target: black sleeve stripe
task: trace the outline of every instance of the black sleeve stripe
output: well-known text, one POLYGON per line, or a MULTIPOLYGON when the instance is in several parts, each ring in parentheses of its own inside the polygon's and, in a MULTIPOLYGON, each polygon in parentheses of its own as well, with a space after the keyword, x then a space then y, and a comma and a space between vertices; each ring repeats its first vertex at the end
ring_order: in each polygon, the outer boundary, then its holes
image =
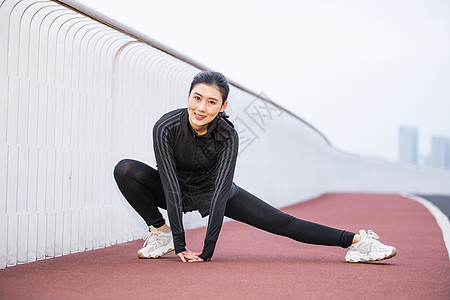
POLYGON ((211 200, 210 213, 207 230, 202 253, 199 257, 206 261, 208 258, 212 257, 217 240, 222 226, 226 204, 231 188, 235 168, 238 149, 238 136, 235 132, 225 143, 221 154, 220 155, 219 166, 215 183, 215 190, 211 200))
POLYGON ((227 174, 230 170, 235 162, 232 158, 235 150, 234 146, 236 142, 236 137, 232 136, 227 142, 225 146, 227 151, 224 153, 223 164, 220 164, 216 180, 216 187, 215 191, 213 195, 211 206, 211 212, 215 212, 215 206, 221 191, 222 191, 224 186, 227 182, 229 178, 230 174, 227 174))
MULTIPOLYGON (((166 174, 168 177, 170 186, 168 186, 168 192, 175 193, 179 192, 179 185, 177 177, 176 178, 175 167, 173 157, 170 155, 174 155, 169 146, 168 135, 169 131, 167 125, 170 125, 170 123, 176 123, 172 121, 178 116, 173 116, 173 117, 162 122, 156 129, 156 140, 159 146, 154 150, 158 151, 158 155, 167 169, 168 173, 166 174)), ((181 204, 181 201, 178 203, 181 204)))
MULTIPOLYGON (((165 167, 166 174, 168 178, 168 184, 166 193, 171 195, 166 195, 166 199, 172 202, 175 206, 177 213, 182 213, 181 207, 182 205, 182 200, 180 196, 180 192, 178 179, 175 172, 175 167, 173 163, 173 158, 169 156, 172 153, 167 139, 168 130, 164 128, 164 133, 160 135, 162 135, 161 140, 162 140, 160 150, 160 156, 164 163, 165 167)), ((177 220, 180 226, 182 226, 181 220, 177 220)))
POLYGON ((154 130, 154 148, 160 174, 164 189, 167 202, 167 208, 170 223, 174 237, 174 242, 177 249, 176 250, 182 251, 185 244, 184 237, 184 230, 182 220, 182 200, 181 193, 177 176, 176 176, 173 150, 171 147, 168 135, 171 127, 179 125, 179 114, 175 114, 156 124, 154 130))

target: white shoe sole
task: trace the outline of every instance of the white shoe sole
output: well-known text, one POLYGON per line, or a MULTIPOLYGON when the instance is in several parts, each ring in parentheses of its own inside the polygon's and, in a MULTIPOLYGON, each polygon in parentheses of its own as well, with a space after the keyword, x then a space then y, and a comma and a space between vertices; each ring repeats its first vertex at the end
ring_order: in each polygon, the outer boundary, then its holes
POLYGON ((351 263, 362 263, 379 261, 391 258, 395 256, 396 256, 397 252, 394 248, 390 254, 385 254, 385 256, 384 257, 376 258, 370 258, 369 256, 365 255, 361 255, 361 256, 356 258, 354 257, 347 259, 347 256, 346 258, 346 262, 351 263))
POLYGON ((141 258, 146 259, 153 258, 157 258, 161 257, 170 252, 174 250, 173 242, 170 243, 164 247, 161 247, 146 255, 139 251, 138 253, 138 257, 141 258))

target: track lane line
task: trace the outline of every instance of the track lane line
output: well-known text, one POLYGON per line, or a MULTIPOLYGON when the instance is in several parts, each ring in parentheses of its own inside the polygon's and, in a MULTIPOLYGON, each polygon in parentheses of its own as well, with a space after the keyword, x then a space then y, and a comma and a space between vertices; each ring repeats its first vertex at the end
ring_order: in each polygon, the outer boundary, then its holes
POLYGON ((405 193, 401 193, 402 196, 410 199, 420 203, 427 208, 436 220, 438 225, 442 232, 444 241, 450 261, 450 225, 449 218, 434 204, 430 201, 421 197, 409 193, 403 192, 405 193))

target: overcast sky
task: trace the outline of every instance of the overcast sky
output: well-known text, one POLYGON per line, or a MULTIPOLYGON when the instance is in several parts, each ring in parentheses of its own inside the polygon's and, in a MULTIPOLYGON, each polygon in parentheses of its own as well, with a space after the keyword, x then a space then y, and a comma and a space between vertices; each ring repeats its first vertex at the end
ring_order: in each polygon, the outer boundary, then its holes
POLYGON ((450 136, 450 0, 396 0, 290 1, 286 0, 270 1, 159 1, 137 0, 118 1, 102 0, 83 0, 79 2, 176 50, 258 93, 263 92, 271 99, 300 116, 324 133, 337 148, 354 153, 396 160, 398 127, 402 125, 416 126, 419 130, 420 155, 428 155, 431 135, 450 136))

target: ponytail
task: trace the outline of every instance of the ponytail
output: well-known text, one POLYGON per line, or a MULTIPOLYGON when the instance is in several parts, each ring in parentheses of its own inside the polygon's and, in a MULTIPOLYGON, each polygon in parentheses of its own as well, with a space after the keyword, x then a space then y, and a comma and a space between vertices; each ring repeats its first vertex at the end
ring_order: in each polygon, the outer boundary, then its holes
POLYGON ((223 118, 224 119, 228 119, 229 118, 229 114, 228 116, 224 110, 223 112, 219 112, 219 117, 223 118))

